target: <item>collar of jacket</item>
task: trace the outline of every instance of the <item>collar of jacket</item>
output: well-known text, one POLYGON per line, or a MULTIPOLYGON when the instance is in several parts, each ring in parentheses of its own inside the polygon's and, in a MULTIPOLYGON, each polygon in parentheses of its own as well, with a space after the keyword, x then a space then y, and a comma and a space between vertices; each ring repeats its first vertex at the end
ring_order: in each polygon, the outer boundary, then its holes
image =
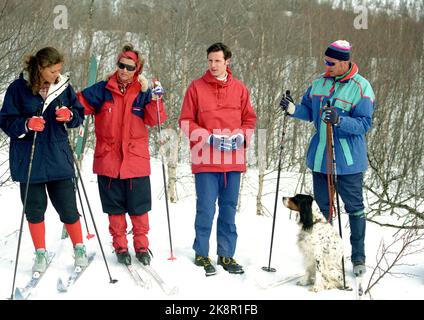
POLYGON ((356 64, 357 63, 351 62, 350 65, 350 69, 344 74, 340 76, 334 77, 330 76, 329 73, 325 73, 324 77, 327 78, 335 78, 333 79, 337 82, 347 82, 352 78, 358 73, 358 68, 356 64))
POLYGON ((227 81, 220 81, 215 77, 213 76, 209 70, 206 71, 202 78, 208 83, 212 84, 216 84, 222 87, 228 86, 232 81, 233 80, 233 76, 231 71, 227 65, 227 69, 226 70, 228 75, 227 77, 227 81))
MULTIPOLYGON (((64 75, 60 74, 59 74, 58 78, 58 82, 54 84, 51 84, 48 91, 47 96, 44 102, 42 112, 44 112, 51 102, 67 89, 69 85, 69 73, 65 73, 64 75)), ((20 76, 24 81, 28 82, 29 80, 29 75, 27 71, 23 71, 20 76)))
POLYGON ((108 78, 106 88, 111 91, 115 93, 123 96, 127 91, 128 93, 129 88, 133 86, 138 86, 140 87, 138 91, 141 91, 141 86, 139 82, 138 81, 138 73, 136 76, 135 74, 133 80, 127 87, 125 93, 122 93, 119 88, 117 76, 117 71, 108 78))
POLYGON ((56 83, 50 85, 47 96, 44 102, 43 108, 43 112, 44 112, 51 102, 55 99, 68 88, 69 84, 69 74, 62 75, 60 73, 58 79, 60 80, 56 83))

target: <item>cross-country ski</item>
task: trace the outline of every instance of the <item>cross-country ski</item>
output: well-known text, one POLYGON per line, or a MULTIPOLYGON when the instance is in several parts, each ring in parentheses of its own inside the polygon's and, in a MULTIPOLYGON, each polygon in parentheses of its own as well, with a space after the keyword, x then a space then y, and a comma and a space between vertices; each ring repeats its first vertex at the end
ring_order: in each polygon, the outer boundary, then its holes
POLYGON ((35 290, 40 281, 47 271, 55 255, 54 251, 48 253, 47 263, 47 267, 45 271, 43 272, 39 272, 37 271, 32 273, 32 277, 31 278, 25 286, 26 287, 16 287, 15 290, 14 299, 17 300, 26 300, 30 297, 31 293, 35 290))
POLYGON ((57 286, 57 290, 60 292, 67 292, 71 286, 73 286, 77 280, 81 277, 84 272, 88 267, 94 259, 96 253, 90 253, 88 256, 88 265, 84 267, 77 266, 73 269, 72 273, 68 275, 68 277, 63 280, 62 281, 62 276, 58 278, 57 286))

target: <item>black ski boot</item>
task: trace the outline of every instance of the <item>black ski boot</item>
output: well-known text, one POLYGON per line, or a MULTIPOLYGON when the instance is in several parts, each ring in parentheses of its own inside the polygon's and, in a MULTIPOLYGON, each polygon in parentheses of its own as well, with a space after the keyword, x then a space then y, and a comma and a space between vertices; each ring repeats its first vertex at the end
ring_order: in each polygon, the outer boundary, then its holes
POLYGON ((211 261, 209 257, 200 256, 196 254, 195 256, 195 260, 194 262, 196 266, 203 266, 205 271, 205 275, 208 276, 214 275, 216 274, 216 270, 214 266, 211 263, 211 261))
MULTIPOLYGON (((153 255, 149 249, 147 249, 147 251, 142 251, 136 252, 136 258, 145 266, 150 265, 151 257, 153 255)), ((143 249, 145 250, 146 249, 142 248, 143 249)))
POLYGON ((243 267, 236 262, 236 260, 231 257, 227 257, 219 256, 218 259, 218 265, 221 265, 224 269, 230 273, 235 274, 243 274, 244 272, 243 267))
POLYGON ((116 253, 118 260, 119 263, 126 265, 131 265, 131 257, 128 251, 117 251, 116 253))

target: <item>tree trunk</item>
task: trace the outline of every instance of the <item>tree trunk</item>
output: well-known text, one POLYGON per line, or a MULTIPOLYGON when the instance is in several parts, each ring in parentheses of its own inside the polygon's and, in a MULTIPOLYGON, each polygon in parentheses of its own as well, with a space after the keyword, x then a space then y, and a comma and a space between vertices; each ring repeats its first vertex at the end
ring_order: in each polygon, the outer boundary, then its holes
POLYGON ((265 173, 261 172, 259 174, 258 191, 256 199, 256 214, 259 215, 263 215, 264 211, 263 213, 262 197, 264 180, 264 174, 265 173))
POLYGON ((172 149, 170 149, 170 154, 168 163, 167 168, 168 166, 168 192, 170 202, 175 204, 178 200, 177 189, 177 177, 178 155, 178 151, 180 147, 180 139, 182 138, 181 134, 182 132, 180 129, 177 137, 173 135, 172 142, 172 149))
POLYGON ((169 162, 167 168, 168 166, 168 191, 169 199, 171 203, 176 203, 178 200, 176 185, 177 178, 176 177, 177 167, 177 163, 175 163, 169 162))

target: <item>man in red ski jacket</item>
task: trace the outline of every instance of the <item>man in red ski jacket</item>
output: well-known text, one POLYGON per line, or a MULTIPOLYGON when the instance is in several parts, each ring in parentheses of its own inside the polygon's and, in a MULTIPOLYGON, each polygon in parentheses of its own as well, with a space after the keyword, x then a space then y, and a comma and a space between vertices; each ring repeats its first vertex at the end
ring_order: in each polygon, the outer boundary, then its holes
POLYGON ((138 51, 134 50, 131 45, 125 45, 117 60, 117 70, 108 80, 99 82, 79 93, 78 97, 85 109, 85 114, 94 114, 96 142, 94 157, 93 170, 98 176, 99 191, 103 210, 109 217, 109 230, 113 239, 113 245, 119 262, 125 264, 131 264, 131 257, 128 252, 128 242, 126 236, 127 223, 125 213, 128 213, 132 222, 134 246, 137 259, 146 266, 150 263, 149 244, 147 236, 149 228, 148 213, 151 209, 150 164, 150 158, 148 146, 148 130, 146 126, 152 127, 158 125, 157 108, 159 106, 161 123, 167 119, 161 97, 164 91, 158 81, 156 87, 142 91, 137 77, 142 71, 144 61, 138 51))
POLYGON ((241 172, 246 172, 246 148, 255 128, 256 116, 251 104, 248 90, 242 82, 234 77, 228 66, 232 55, 230 49, 222 43, 215 43, 207 49, 208 69, 204 75, 190 84, 185 95, 179 120, 179 125, 188 137, 190 141, 192 171, 195 175, 195 181, 197 200, 195 226, 196 235, 193 246, 195 253, 195 264, 204 267, 207 276, 217 273, 209 257, 209 240, 215 213, 215 206, 218 198, 219 213, 217 223, 217 244, 218 264, 223 266, 226 271, 239 274, 244 272, 242 266, 237 263, 233 257, 235 252, 237 237, 235 217, 240 185, 241 172))

